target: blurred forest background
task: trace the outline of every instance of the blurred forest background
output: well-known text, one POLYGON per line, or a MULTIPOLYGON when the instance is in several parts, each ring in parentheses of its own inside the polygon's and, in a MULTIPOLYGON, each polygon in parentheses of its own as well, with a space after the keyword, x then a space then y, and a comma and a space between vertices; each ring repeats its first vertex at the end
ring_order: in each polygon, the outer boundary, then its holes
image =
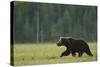
POLYGON ((42 3, 26 2, 21 2, 15 1, 13 4, 13 35, 14 43, 38 43, 55 42, 57 41, 59 36, 69 36, 77 38, 80 38, 90 42, 96 42, 97 40, 97 7, 95 6, 86 6, 78 5, 58 4, 42 3))

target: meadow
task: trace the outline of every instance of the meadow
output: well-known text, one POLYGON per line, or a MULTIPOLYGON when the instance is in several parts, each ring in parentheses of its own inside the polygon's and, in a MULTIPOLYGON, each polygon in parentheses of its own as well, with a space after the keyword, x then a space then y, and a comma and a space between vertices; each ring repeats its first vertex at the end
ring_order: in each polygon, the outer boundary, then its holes
POLYGON ((77 57, 79 56, 74 57, 73 58, 71 54, 68 56, 67 56, 61 58, 59 57, 61 53, 65 50, 65 47, 61 46, 63 47, 59 47, 54 43, 44 43, 36 44, 32 43, 34 44, 14 44, 14 64, 15 66, 20 65, 30 65, 45 64, 52 64, 65 63, 80 62, 95 61, 97 60, 97 44, 95 43, 89 43, 89 45, 90 49, 93 54, 93 57, 91 57, 87 55, 85 53, 81 56, 83 57, 77 57))

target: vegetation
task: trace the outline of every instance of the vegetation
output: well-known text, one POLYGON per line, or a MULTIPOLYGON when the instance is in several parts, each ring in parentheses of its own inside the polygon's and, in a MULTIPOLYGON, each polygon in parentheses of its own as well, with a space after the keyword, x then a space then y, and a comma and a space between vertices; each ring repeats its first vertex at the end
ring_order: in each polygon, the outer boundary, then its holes
POLYGON ((91 41, 92 42, 97 40, 97 7, 95 6, 90 6, 74 5, 57 4, 42 3, 38 3, 15 1, 13 5, 14 9, 13 10, 13 18, 14 16, 13 24, 13 28, 14 42, 17 43, 23 43, 27 42, 30 43, 43 42, 41 43, 48 42, 56 42, 59 36, 69 36, 83 39, 87 41, 91 41))
POLYGON ((40 64, 49 64, 62 63, 77 62, 81 62, 92 61, 96 61, 97 59, 97 53, 96 49, 97 51, 96 44, 97 43, 89 43, 90 49, 93 54, 93 57, 91 57, 87 55, 84 53, 82 57, 79 58, 78 56, 74 57, 73 58, 71 54, 68 56, 63 57, 61 58, 59 57, 61 53, 65 50, 65 47, 63 47, 59 48, 56 44, 52 43, 45 43, 43 44, 15 44, 14 47, 14 63, 15 67, 17 65, 25 65, 29 64, 33 65, 40 64))

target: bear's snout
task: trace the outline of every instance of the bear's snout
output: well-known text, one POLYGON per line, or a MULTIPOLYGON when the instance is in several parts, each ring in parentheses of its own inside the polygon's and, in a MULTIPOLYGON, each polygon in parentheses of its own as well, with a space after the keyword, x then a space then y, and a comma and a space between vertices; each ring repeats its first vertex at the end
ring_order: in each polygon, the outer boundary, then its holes
POLYGON ((61 46, 62 45, 61 42, 57 42, 57 44, 56 42, 57 46, 61 46))

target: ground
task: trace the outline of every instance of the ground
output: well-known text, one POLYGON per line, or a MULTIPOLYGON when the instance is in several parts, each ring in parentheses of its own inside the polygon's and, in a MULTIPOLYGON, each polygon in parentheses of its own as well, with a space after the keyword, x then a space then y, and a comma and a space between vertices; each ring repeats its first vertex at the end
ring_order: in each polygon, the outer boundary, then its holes
POLYGON ((75 56, 77 57, 72 57, 71 54, 68 56, 64 56, 66 57, 60 58, 59 56, 62 52, 63 51, 65 50, 65 47, 63 47, 59 48, 56 44, 53 43, 49 44, 51 43, 47 43, 43 44, 14 44, 14 63, 15 67, 17 65, 29 65, 44 64, 48 64, 63 63, 78 62, 94 61, 98 60, 97 59, 97 53, 96 49, 97 51, 96 45, 98 44, 94 43, 89 43, 89 45, 90 49, 93 54, 93 57, 91 57, 85 54, 83 54, 83 56, 79 58, 80 57, 75 56))

